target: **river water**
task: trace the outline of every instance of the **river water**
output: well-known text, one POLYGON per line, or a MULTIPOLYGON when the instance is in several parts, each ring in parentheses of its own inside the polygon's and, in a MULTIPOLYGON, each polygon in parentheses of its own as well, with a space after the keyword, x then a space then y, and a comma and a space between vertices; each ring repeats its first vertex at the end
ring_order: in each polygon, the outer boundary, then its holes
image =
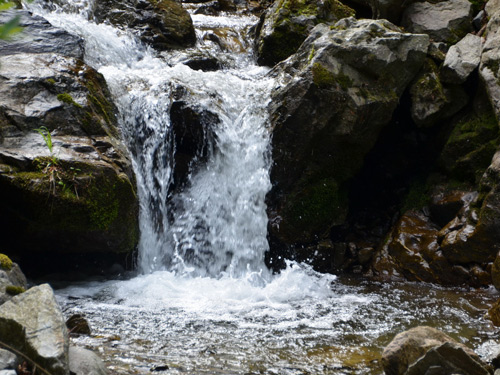
POLYGON ((267 75, 268 69, 255 65, 247 35, 249 30, 258 20, 255 16, 222 14, 218 16, 192 15, 198 38, 197 46, 181 51, 157 53, 141 43, 128 31, 92 22, 92 0, 70 1, 48 10, 36 3, 29 6, 32 11, 46 17, 51 23, 85 38, 85 61, 104 75, 119 110, 121 128, 128 145, 137 177, 141 230, 138 271, 122 279, 74 284, 56 291, 66 314, 84 313, 93 329, 92 336, 73 339, 79 343, 99 351, 113 374, 147 374, 152 370, 174 374, 381 374, 380 355, 383 348, 396 333, 417 325, 435 326, 474 348, 485 357, 491 352, 496 331, 483 316, 487 307, 497 296, 493 290, 449 289, 413 283, 377 283, 316 273, 307 266, 293 263, 279 275, 272 275, 264 265, 264 254, 268 248, 266 237, 267 216, 264 197, 269 189, 269 134, 266 110, 275 81, 267 75), (169 110, 178 91, 183 93, 182 100, 193 108, 215 114, 219 121, 205 124, 212 137, 208 137, 208 159, 192 170, 183 189, 172 192, 175 146, 169 110), (224 69, 212 72, 194 71, 183 63, 199 54, 215 56, 223 63, 224 69))

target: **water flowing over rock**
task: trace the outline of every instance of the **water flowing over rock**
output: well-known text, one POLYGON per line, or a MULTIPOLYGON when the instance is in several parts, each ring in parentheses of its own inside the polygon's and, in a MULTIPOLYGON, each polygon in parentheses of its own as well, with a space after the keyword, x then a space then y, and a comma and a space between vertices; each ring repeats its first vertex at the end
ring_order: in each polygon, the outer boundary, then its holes
POLYGON ((107 0, 96 0, 95 9, 93 14, 96 21, 101 22, 107 21, 114 25, 130 28, 137 33, 141 40, 159 50, 191 46, 195 43, 196 37, 190 15, 180 4, 173 0, 129 0, 125 1, 107 0))
POLYGON ((479 65, 481 57, 482 42, 481 37, 472 34, 468 34, 456 44, 450 47, 443 65, 441 72, 442 77, 444 81, 456 84, 463 83, 469 76, 479 65))
POLYGON ((60 308, 56 301, 51 287, 46 283, 32 288, 0 306, 0 340, 7 343, 31 359, 53 375, 69 375, 68 356, 69 338, 60 308))
POLYGON ((472 31, 472 4, 467 0, 448 0, 436 3, 426 2, 416 2, 410 5, 405 11, 403 15, 402 25, 410 32, 417 33, 425 33, 429 35, 433 41, 451 43, 455 43, 465 36, 468 32, 472 31))
MULTIPOLYGON (((42 24, 47 31, 40 37, 35 34, 41 48, 34 53, 22 52, 0 56, 0 64, 2 73, 0 91, 0 189, 2 196, 9 196, 0 213, 0 221, 8 253, 28 254, 53 253, 86 253, 90 251, 128 253, 136 247, 138 234, 137 213, 138 209, 132 169, 117 126, 116 110, 102 75, 75 57, 59 54, 41 41, 52 34, 61 35, 61 31, 56 28, 48 29, 38 17, 34 17, 34 25, 42 24)), ((73 36, 74 50, 65 45, 61 53, 75 50, 77 57, 81 55, 81 39, 73 36)), ((29 35, 31 27, 27 27, 24 33, 29 35)))
POLYGON ((296 54, 277 67, 286 76, 283 85, 273 93, 273 102, 270 109, 273 129, 272 143, 274 164, 271 173, 274 186, 268 198, 272 234, 287 244, 308 242, 324 235, 332 225, 343 223, 346 215, 347 201, 346 184, 359 169, 365 155, 374 144, 380 131, 389 121, 403 91, 422 66, 429 43, 429 36, 404 33, 388 21, 358 20, 347 18, 330 27, 323 25, 317 25, 296 54), (286 79, 288 73, 294 77, 286 79))
POLYGON ((276 1, 267 11, 259 26, 259 34, 256 40, 257 55, 259 64, 272 66, 294 54, 301 44, 306 38, 315 25, 322 23, 332 24, 342 18, 354 16, 354 11, 337 0, 303 0, 299 1, 291 0, 286 0, 282 1, 276 1))
POLYGON ((447 360, 453 363, 461 361, 466 362, 474 362, 471 367, 480 366, 478 372, 470 372, 470 374, 485 374, 489 373, 481 366, 479 358, 473 351, 462 344, 458 343, 449 336, 442 332, 434 328, 425 326, 419 326, 398 334, 394 338, 385 348, 382 355, 382 364, 386 375, 409 375, 424 374, 428 367, 434 364, 443 365, 446 361, 435 363, 426 355, 434 348, 442 357, 443 353, 458 353, 458 360, 448 356, 447 360), (427 357, 426 362, 420 362, 421 356, 427 357), (425 367, 424 371, 419 373, 420 366, 425 367), (467 356, 466 360, 463 356, 467 356))
POLYGON ((500 12, 500 6, 499 2, 495 0, 490 0, 487 5, 486 10, 490 18, 487 25, 485 33, 485 40, 481 57, 480 70, 480 74, 482 79, 486 85, 491 103, 494 109, 497 119, 500 118, 500 87, 499 83, 500 73, 500 12))

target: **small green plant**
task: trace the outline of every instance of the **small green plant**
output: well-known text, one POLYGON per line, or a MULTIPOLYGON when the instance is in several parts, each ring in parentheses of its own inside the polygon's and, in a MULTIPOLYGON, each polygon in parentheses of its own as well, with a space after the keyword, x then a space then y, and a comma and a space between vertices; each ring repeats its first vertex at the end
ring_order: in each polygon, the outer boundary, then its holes
POLYGON ((44 126, 41 127, 35 130, 43 137, 43 138, 48 148, 51 155, 52 155, 53 151, 53 147, 52 138, 50 131, 44 126))

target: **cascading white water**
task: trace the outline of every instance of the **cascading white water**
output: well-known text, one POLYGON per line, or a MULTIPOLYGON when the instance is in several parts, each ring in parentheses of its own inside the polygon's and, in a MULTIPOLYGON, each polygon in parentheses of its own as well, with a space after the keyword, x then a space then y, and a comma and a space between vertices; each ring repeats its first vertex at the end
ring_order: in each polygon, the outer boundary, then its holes
MULTIPOLYGON (((274 374, 279 375, 318 374, 380 374, 379 358, 381 349, 395 333, 414 325, 425 324, 438 326, 464 340, 472 340, 475 347, 494 333, 482 320, 483 312, 474 306, 483 307, 487 294, 472 293, 464 299, 465 291, 407 284, 361 283, 347 279, 340 283, 334 275, 321 275, 304 266, 292 264, 281 275, 271 276, 264 266, 263 255, 267 248, 264 196, 270 187, 267 156, 269 137, 266 127, 266 107, 274 81, 265 77, 266 69, 255 66, 249 53, 239 46, 230 53, 217 52, 232 68, 214 72, 194 71, 181 63, 192 50, 167 53, 160 57, 125 31, 90 21, 94 5, 91 0, 79 0, 49 12, 36 4, 31 4, 30 9, 46 18, 53 24, 83 37, 85 41, 85 61, 104 75, 120 111, 120 122, 132 156, 137 178, 141 208, 140 275, 131 279, 74 285, 56 292, 66 314, 85 313, 96 335, 75 339, 79 344, 92 347, 101 352, 114 374, 148 374, 158 364, 170 374, 274 374), (190 94, 183 101, 215 114, 219 120, 212 124, 216 135, 208 161, 194 171, 186 188, 169 197, 173 175, 174 145, 169 109, 179 87, 190 94)), ((217 47, 201 40, 206 29, 220 27, 238 36, 258 20, 254 17, 230 16, 216 17, 196 15, 194 19, 200 41, 196 48, 210 50, 217 47)))
MULTIPOLYGON (((69 9, 78 13, 62 13, 62 9, 49 13, 38 10, 53 24, 82 36, 85 41, 85 61, 103 74, 113 94, 120 113, 122 130, 134 160, 141 206, 140 223, 139 266, 143 272, 166 269, 198 275, 218 276, 224 274, 239 277, 250 271, 265 271, 263 260, 267 248, 266 231, 267 219, 264 197, 270 187, 266 155, 269 139, 266 123, 266 107, 273 81, 264 77, 265 69, 255 66, 246 54, 234 61, 234 68, 211 72, 196 71, 180 63, 170 66, 169 61, 178 58, 178 52, 160 58, 129 35, 106 25, 97 25, 86 20, 92 13, 92 3, 85 1, 80 4, 71 3, 69 9), (221 123, 206 125, 215 127, 216 144, 208 162, 192 174, 187 188, 172 198, 168 196, 173 177, 174 157, 173 133, 169 113, 174 91, 180 87, 189 93, 188 102, 217 115, 221 123), (168 199, 176 200, 176 210, 168 210, 168 199)), ((225 19, 225 25, 237 30, 249 27, 257 19, 248 18, 225 19)), ((214 17, 201 16, 198 22, 213 23, 214 17)))

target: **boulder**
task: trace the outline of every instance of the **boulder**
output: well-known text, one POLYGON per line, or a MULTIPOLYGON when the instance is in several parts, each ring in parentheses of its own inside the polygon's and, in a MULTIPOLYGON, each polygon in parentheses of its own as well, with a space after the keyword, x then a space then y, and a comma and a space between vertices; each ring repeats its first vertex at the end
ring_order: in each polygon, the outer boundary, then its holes
POLYGON ((69 349, 69 368, 71 373, 77 375, 104 375, 108 374, 108 373, 104 364, 98 355, 91 351, 80 347, 70 346, 69 349))
POLYGON ((490 373, 487 369, 485 364, 480 362, 478 356, 472 356, 465 350, 461 344, 450 342, 445 343, 428 351, 419 359, 409 366, 408 370, 404 375, 439 374, 453 374, 476 375, 489 375, 490 373))
POLYGON ((7 350, 1 349, 0 350, 0 370, 4 370, 15 369, 18 362, 17 357, 15 354, 7 350))
POLYGON ((494 109, 497 119, 500 118, 500 87, 499 83, 500 75, 500 4, 496 1, 489 1, 486 8, 489 18, 485 33, 485 41, 483 47, 479 71, 482 79, 486 86, 488 93, 489 99, 494 109))
MULTIPOLYGON (((117 112, 103 76, 78 58, 57 54, 49 48, 32 53, 23 52, 0 56, 1 75, 0 100, 0 195, 5 197, 0 214, 0 226, 5 252, 18 254, 25 260, 32 260, 32 254, 43 254, 44 260, 50 254, 99 252, 113 254, 134 251, 138 238, 138 203, 135 191, 135 177, 117 125, 117 112)), ((62 261, 65 267, 71 265, 62 261)), ((26 27, 25 34, 31 29, 26 27)), ((58 256, 51 260, 60 260, 58 256)))
POLYGON ((455 114, 467 104, 468 98, 463 88, 459 86, 444 86, 440 78, 439 71, 435 63, 431 59, 427 59, 423 69, 416 77, 410 88, 411 102, 411 116, 417 126, 422 127, 429 127, 441 122, 444 118, 448 118, 455 114))
MULTIPOLYGON (((413 364, 433 348, 437 348, 446 343, 452 344, 445 347, 445 352, 447 349, 455 355, 457 347, 475 361, 479 362, 479 358, 473 351, 462 344, 458 343, 449 336, 442 332, 434 328, 426 326, 419 326, 398 334, 394 338, 385 348, 382 354, 382 364, 386 375, 398 375, 409 374, 409 367, 413 364)), ((411 375, 420 374, 424 374, 427 372, 412 372, 411 375)))
POLYGON ((183 8, 181 4, 173 0, 127 0, 123 1, 111 0, 98 0, 95 4, 94 19, 98 22, 109 22, 113 25, 126 28, 137 34, 142 41, 161 51, 174 48, 193 46, 196 41, 196 36, 191 18, 188 12, 183 8))
POLYGON ((69 375, 68 356, 69 339, 62 313, 51 288, 48 283, 32 288, 0 306, 0 340, 7 343, 15 349, 22 353, 53 375, 69 375))
POLYGON ((68 329, 70 334, 83 335, 89 335, 91 334, 91 330, 88 322, 83 315, 79 314, 74 314, 68 318, 66 322, 66 326, 68 329))
POLYGON ((468 34, 456 44, 450 47, 441 70, 442 81, 454 84, 462 84, 469 76, 479 65, 481 57, 482 42, 481 37, 472 34, 468 34))
POLYGON ((0 305, 7 301, 15 295, 24 292, 27 288, 27 281, 25 276, 17 264, 12 262, 5 254, 0 254, 0 305))
MULTIPOLYGON (((500 326, 500 300, 499 300, 493 304, 488 310, 486 314, 486 317, 491 320, 492 324, 496 326, 500 326)), ((498 286, 494 284, 497 289, 498 291, 498 286)))
POLYGON ((464 37, 468 32, 472 31, 472 17, 473 11, 472 4, 467 0, 446 0, 438 2, 415 2, 408 7, 403 14, 402 23, 406 30, 413 33, 425 33, 429 35, 433 41, 440 42, 445 42, 449 44, 454 44, 464 37))
POLYGON ((307 243, 325 235, 331 227, 344 222, 348 208, 347 187, 349 181, 362 165, 364 157, 374 144, 380 131, 390 120, 401 94, 420 69, 424 61, 429 43, 428 36, 404 33, 397 27, 385 20, 356 20, 352 18, 345 18, 331 27, 321 24, 316 26, 296 54, 276 67, 276 72, 281 72, 283 85, 273 93, 270 108, 273 135, 272 140, 273 165, 271 172, 272 189, 268 196, 268 209, 271 226, 271 234, 284 244, 307 243))
MULTIPOLYGON (((498 290, 500 290, 500 254, 497 254, 491 268, 491 278, 493 286, 498 290)), ((499 313, 499 317, 498 321, 500 326, 500 315, 499 313)))
POLYGON ((354 16, 354 11, 337 0, 285 0, 274 2, 273 6, 267 10, 259 28, 259 33, 256 40, 257 60, 260 65, 265 65, 272 66, 294 54, 301 44, 306 38, 315 25, 322 23, 333 23, 342 18, 354 16))

